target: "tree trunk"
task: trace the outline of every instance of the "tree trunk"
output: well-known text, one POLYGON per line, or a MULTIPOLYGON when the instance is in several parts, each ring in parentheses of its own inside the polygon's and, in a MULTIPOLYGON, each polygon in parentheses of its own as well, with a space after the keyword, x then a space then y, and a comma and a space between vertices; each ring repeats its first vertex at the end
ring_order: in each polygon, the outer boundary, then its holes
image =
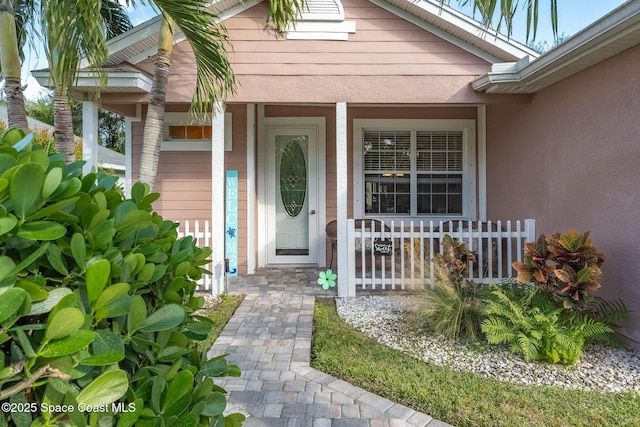
POLYGON ((20 78, 15 78, 5 77, 5 83, 4 92, 7 104, 8 128, 18 128, 28 132, 29 128, 25 111, 24 97, 21 85, 20 78))
POLYGON ((160 32, 158 53, 154 66, 154 73, 145 124, 141 155, 137 180, 147 184, 152 189, 156 179, 161 144, 163 133, 166 93, 169 74, 170 60, 173 42, 171 23, 163 20, 160 32))
POLYGON ((68 95, 61 92, 59 88, 55 88, 53 97, 54 105, 54 122, 55 130, 54 134, 56 147, 56 151, 60 153, 64 153, 66 162, 69 163, 76 161, 75 144, 73 130, 71 109, 68 95))
POLYGON ((18 128, 28 132, 28 125, 25 110, 23 93, 20 80, 21 74, 21 64, 19 56, 18 45, 15 24, 15 19, 11 5, 11 1, 0 1, 0 69, 5 79, 4 93, 7 101, 8 126, 11 128, 18 128))

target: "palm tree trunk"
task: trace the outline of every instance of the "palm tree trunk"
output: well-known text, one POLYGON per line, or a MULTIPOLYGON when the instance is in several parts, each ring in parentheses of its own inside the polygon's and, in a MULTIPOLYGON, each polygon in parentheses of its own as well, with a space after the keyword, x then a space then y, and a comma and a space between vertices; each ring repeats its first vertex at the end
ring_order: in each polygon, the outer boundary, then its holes
POLYGON ((138 174, 138 181, 145 183, 152 189, 156 178, 163 132, 165 105, 167 85, 169 76, 170 58, 173 45, 173 32, 171 23, 164 19, 162 23, 158 42, 159 47, 154 66, 154 74, 145 123, 143 141, 138 174))
POLYGON ((11 5, 11 1, 0 0, 0 69, 4 75, 5 81, 4 93, 7 102, 8 126, 11 128, 18 128, 28 132, 28 125, 25 110, 23 93, 20 78, 21 64, 19 56, 14 14, 11 5))
POLYGON ((54 120, 55 130, 54 134, 57 152, 65 154, 66 163, 70 163, 76 161, 75 144, 73 130, 71 109, 68 95, 62 92, 59 88, 55 88, 53 97, 54 105, 54 120))

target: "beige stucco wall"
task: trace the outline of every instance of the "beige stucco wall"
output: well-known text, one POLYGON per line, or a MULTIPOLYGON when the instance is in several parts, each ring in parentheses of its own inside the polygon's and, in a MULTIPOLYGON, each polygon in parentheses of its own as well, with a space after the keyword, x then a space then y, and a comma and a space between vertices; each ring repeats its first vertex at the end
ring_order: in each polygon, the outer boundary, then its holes
POLYGON ((574 229, 581 231, 591 230, 591 237, 596 247, 608 256, 603 266, 602 288, 597 295, 612 298, 622 298, 629 309, 635 310, 620 332, 633 339, 640 348, 640 263, 638 259, 640 236, 640 85, 637 77, 640 66, 640 45, 533 95, 530 105, 491 106, 487 107, 488 211, 490 219, 536 218, 538 233, 564 232, 574 229))

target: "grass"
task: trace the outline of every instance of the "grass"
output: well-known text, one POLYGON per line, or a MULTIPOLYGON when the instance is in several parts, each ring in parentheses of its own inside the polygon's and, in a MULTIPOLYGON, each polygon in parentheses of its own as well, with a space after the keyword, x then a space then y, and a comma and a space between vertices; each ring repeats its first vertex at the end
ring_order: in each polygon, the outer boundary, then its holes
POLYGON ((349 326, 338 317, 334 307, 319 303, 316 307, 312 351, 312 367, 448 423, 457 426, 640 426, 640 393, 603 393, 535 386, 527 386, 490 380, 473 373, 459 372, 423 362, 382 345, 349 326))
POLYGON ((208 350, 213 344, 238 307, 244 299, 244 295, 220 295, 213 303, 208 304, 197 312, 197 315, 209 318, 212 322, 212 329, 207 339, 197 344, 200 349, 208 350))

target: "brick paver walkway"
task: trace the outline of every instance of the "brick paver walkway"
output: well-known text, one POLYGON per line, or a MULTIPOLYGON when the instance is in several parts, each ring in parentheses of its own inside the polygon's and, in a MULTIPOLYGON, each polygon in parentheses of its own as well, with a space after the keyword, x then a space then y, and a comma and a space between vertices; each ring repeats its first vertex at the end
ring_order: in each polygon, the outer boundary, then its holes
POLYGON ((246 297, 209 352, 210 356, 229 354, 228 361, 239 366, 242 372, 241 378, 220 378, 215 381, 229 392, 228 412, 240 412, 248 416, 244 426, 323 427, 375 427, 420 426, 439 427, 449 425, 432 418, 311 368, 310 354, 315 296, 326 294, 316 283, 318 270, 308 269, 260 270, 256 275, 230 279, 229 293, 236 294, 244 293, 246 297))

